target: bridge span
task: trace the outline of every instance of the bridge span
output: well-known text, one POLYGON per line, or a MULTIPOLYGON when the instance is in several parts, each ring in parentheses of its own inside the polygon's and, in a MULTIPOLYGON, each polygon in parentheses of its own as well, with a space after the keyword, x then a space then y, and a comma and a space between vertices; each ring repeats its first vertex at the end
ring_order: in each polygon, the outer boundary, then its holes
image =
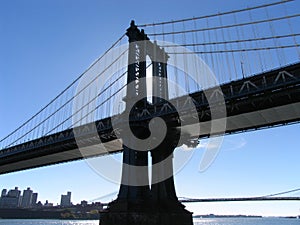
MULTIPOLYGON (((186 110, 186 121, 189 117, 198 116, 201 128, 200 132, 193 130, 193 124, 181 128, 189 137, 190 141, 195 141, 199 138, 208 137, 211 133, 211 120, 210 107, 206 98, 213 98, 217 95, 223 95, 225 100, 227 113, 227 125, 224 134, 230 134, 247 131, 299 122, 300 118, 300 63, 297 63, 242 79, 221 85, 222 94, 216 89, 212 88, 207 90, 190 94, 197 109, 197 115, 190 115, 188 103, 186 110)), ((111 118, 106 118, 95 122, 97 130, 97 133, 93 128, 94 124, 87 124, 73 129, 69 129, 18 145, 0 150, 0 174, 43 166, 75 160, 83 159, 82 153, 78 149, 78 140, 81 146, 86 146, 84 155, 87 157, 92 157, 115 153, 122 151, 122 142, 117 137, 112 129, 111 118), (106 149, 106 151, 99 147, 99 136, 106 149), (74 133, 74 129, 77 136, 77 140, 75 140, 74 133)), ((136 113, 135 117, 138 122, 144 121, 146 123, 153 117, 158 116, 167 118, 171 121, 177 121, 177 115, 173 108, 167 103, 147 107, 136 113)), ((184 106, 187 98, 183 97, 172 99, 172 103, 184 106)), ((174 122, 173 127, 179 126, 179 122, 174 122)))

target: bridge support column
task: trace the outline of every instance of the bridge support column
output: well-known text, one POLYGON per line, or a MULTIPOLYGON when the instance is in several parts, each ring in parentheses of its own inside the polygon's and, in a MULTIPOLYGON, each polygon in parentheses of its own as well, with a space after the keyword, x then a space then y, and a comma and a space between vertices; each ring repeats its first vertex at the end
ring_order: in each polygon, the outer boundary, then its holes
MULTIPOLYGON (((175 137, 180 134, 176 130, 168 129, 168 133, 162 143, 156 148, 151 150, 152 162, 152 179, 151 192, 149 186, 139 186, 121 185, 118 197, 116 200, 109 204, 107 211, 101 215, 100 221, 100 225, 193 225, 192 218, 192 213, 184 209, 184 207, 178 200, 175 189, 173 175, 173 151, 177 144, 176 140, 179 140, 175 137)), ((135 179, 140 179, 143 183, 148 177, 148 171, 134 171, 134 169, 139 170, 137 167, 128 170, 126 163, 144 166, 146 163, 147 152, 135 151, 124 146, 123 160, 124 164, 122 176, 122 181, 125 182, 135 179)))
POLYGON ((118 198, 114 201, 110 203, 106 212, 101 214, 100 219, 100 225, 137 225, 141 224, 150 225, 155 225, 155 223, 152 223, 149 216, 150 216, 149 211, 151 207, 150 200, 150 189, 149 185, 140 186, 130 185, 131 184, 149 183, 148 174, 148 152, 139 151, 133 150, 124 145, 123 160, 122 179, 122 183, 119 191, 118 198))
POLYGON ((178 200, 175 189, 173 173, 173 152, 177 144, 179 137, 179 132, 174 129, 168 128, 168 132, 163 142, 156 148, 151 150, 152 162, 152 175, 151 196, 151 200, 153 205, 155 209, 155 213, 158 219, 155 224, 163 225, 192 225, 192 213, 184 209, 186 207, 181 204, 178 200))
MULTIPOLYGON (((123 159, 122 182, 117 199, 109 204, 108 208, 105 213, 102 213, 100 220, 100 225, 192 225, 192 213, 185 210, 183 205, 178 201, 175 190, 173 176, 173 153, 174 149, 177 145, 179 133, 177 130, 168 128, 167 134, 162 143, 154 149, 147 149, 151 147, 145 146, 144 152, 131 149, 123 144, 123 159), (150 190, 148 172, 148 150, 150 150, 153 161, 152 179, 151 192, 150 190)), ((166 61, 167 55, 156 43, 152 44, 147 36, 135 26, 133 20, 127 32, 130 42, 128 59, 129 61, 127 83, 134 82, 139 83, 133 88, 127 88, 126 102, 132 102, 140 96, 145 96, 146 90, 146 84, 143 80, 146 76, 146 55, 150 55, 153 63, 153 76, 160 78, 167 78, 166 61), (138 41, 148 41, 142 43, 138 41)), ((154 92, 153 104, 161 103, 164 99, 168 99, 168 86, 166 81, 162 79, 157 83, 154 83, 153 94, 154 92)), ((135 122, 132 131, 137 138, 142 139, 146 139, 149 135, 149 130, 143 125, 135 122)), ((135 104, 134 108, 130 104, 126 104, 126 109, 129 115, 132 109, 133 118, 135 108, 141 109, 150 105, 147 101, 146 97, 135 104)), ((128 137, 128 146, 134 146, 133 140, 128 137)))

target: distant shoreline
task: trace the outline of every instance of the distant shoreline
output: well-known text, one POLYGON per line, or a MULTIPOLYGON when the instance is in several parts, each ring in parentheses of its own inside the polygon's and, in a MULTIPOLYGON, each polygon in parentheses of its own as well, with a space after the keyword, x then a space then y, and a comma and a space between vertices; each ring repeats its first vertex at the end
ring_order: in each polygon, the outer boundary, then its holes
POLYGON ((298 219, 298 217, 296 216, 265 216, 249 215, 221 215, 209 214, 207 215, 197 215, 193 216, 194 219, 209 218, 279 218, 294 219, 298 219))
MULTIPOLYGON (((0 219, 45 219, 66 220, 100 220, 100 215, 103 210, 100 210, 94 207, 83 207, 61 208, 53 207, 51 208, 31 208, 27 209, 23 208, 0 208, 0 219)), ((193 216, 193 219, 218 218, 278 218, 295 219, 299 218, 296 216, 286 216, 288 217, 282 216, 267 216, 245 215, 221 215, 209 214, 207 215, 197 215, 193 216)))
POLYGON ((0 219, 48 219, 69 220, 99 220, 100 216, 100 212, 99 209, 95 208, 89 208, 91 207, 85 208, 56 208, 52 207, 54 208, 32 208, 28 209, 20 208, 1 208, 0 211, 0 219))

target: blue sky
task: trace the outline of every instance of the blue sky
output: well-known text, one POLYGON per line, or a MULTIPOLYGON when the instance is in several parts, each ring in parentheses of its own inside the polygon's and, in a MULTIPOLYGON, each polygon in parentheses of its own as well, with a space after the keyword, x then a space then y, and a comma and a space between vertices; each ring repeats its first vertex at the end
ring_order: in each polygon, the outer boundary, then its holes
MULTIPOLYGON (((152 1, 87 1, 79 0, 75 1, 67 0, 0 0, 0 102, 1 106, 0 115, 0 137, 3 137, 35 113, 61 91, 80 74, 116 40, 124 33, 131 20, 135 19, 139 24, 190 17, 241 8, 266 2, 262 1, 231 0, 225 1, 218 0, 152 1)), ((300 187, 299 174, 300 168, 298 142, 300 125, 296 124, 288 126, 234 135, 226 136, 219 155, 210 168, 204 172, 199 172, 199 166, 200 158, 203 152, 199 150, 195 152, 191 160, 175 177, 177 192, 178 196, 197 198, 203 197, 256 196, 279 192, 300 187)), ((18 186, 23 189, 29 186, 35 191, 39 192, 39 200, 58 203, 61 194, 72 191, 72 201, 76 203, 83 199, 90 200, 118 191, 118 186, 100 177, 83 161, 74 162, 4 175, 0 175, 0 189, 18 186)), ((223 214, 293 215, 299 214, 300 202, 289 203, 284 202, 270 203, 195 203, 187 205, 188 209, 198 214, 214 213, 223 214)), ((106 201, 112 200, 115 195, 101 200, 106 201)))

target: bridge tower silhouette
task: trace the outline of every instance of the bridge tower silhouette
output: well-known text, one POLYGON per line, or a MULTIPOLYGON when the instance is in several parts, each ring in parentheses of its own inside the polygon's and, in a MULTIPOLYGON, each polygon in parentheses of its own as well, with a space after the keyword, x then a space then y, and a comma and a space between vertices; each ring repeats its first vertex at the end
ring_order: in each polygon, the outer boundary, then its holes
MULTIPOLYGON (((183 144, 193 147, 197 144, 198 139, 287 125, 300 122, 300 27, 300 15, 297 7, 293 7, 291 12, 285 10, 285 5, 293 0, 277 1, 271 3, 203 16, 146 24, 136 25, 132 22, 130 28, 100 57, 58 95, 34 115, 13 131, 0 140, 0 174, 111 154, 123 151, 123 160, 122 179, 117 199, 111 203, 101 218, 101 225, 120 224, 141 224, 188 225, 192 224, 192 216, 178 201, 174 185, 172 160, 174 148, 183 144), (187 56, 191 54, 201 58, 203 63, 192 63, 187 56), (126 35, 129 39, 129 48, 123 49, 122 44, 126 35), (147 67, 152 65, 152 80, 148 81, 147 67), (145 97, 151 86, 153 99, 145 97), (226 126, 220 126, 219 120, 226 119, 226 126), (140 148, 135 148, 139 140, 145 144, 140 148), (148 153, 151 153, 152 165, 148 165, 148 153), (159 42, 150 41, 149 37, 164 40, 159 42), (137 28, 147 28, 147 35, 137 28), (195 71, 194 79, 189 71, 195 71), (178 140, 180 136, 187 140, 178 140), (147 174, 151 166, 152 173, 147 174), (117 44, 121 47, 116 50, 117 44)), ((212 160, 211 148, 203 154, 212 160)), ((262 200, 262 198, 243 198, 238 200, 262 200)), ((185 199, 189 202, 196 202, 200 199, 185 199)), ((283 200, 283 198, 267 198, 267 200, 283 200)), ((220 200, 233 201, 234 197, 220 200)), ((111 166, 104 168, 111 171, 111 166)), ((294 198, 287 200, 299 200, 294 198)))
MULTIPOLYGON (((134 142, 134 139, 124 133, 122 137, 128 140, 123 141, 123 159, 122 180, 118 196, 116 200, 110 203, 105 213, 101 214, 100 225, 115 225, 120 224, 136 225, 140 224, 147 225, 192 225, 192 213, 184 209, 184 207, 179 201, 176 194, 173 176, 173 152, 178 143, 180 131, 167 124, 165 139, 153 149, 146 146, 141 150, 133 149, 125 144, 134 142), (151 151, 152 163, 152 173, 151 186, 149 185, 148 162, 148 152, 151 151), (166 174, 172 174, 170 177, 166 174)), ((135 136, 140 139, 144 139, 150 136, 150 132, 148 128, 149 124, 140 123, 132 120, 134 114, 147 106, 147 108, 168 100, 167 65, 168 56, 164 49, 159 47, 155 41, 152 43, 143 30, 139 30, 132 20, 126 34, 129 39, 128 66, 127 84, 134 83, 132 87, 127 86, 127 93, 124 99, 129 117, 130 128, 135 136), (146 57, 149 56, 152 62, 152 104, 147 99, 147 94, 146 71, 146 57)))

